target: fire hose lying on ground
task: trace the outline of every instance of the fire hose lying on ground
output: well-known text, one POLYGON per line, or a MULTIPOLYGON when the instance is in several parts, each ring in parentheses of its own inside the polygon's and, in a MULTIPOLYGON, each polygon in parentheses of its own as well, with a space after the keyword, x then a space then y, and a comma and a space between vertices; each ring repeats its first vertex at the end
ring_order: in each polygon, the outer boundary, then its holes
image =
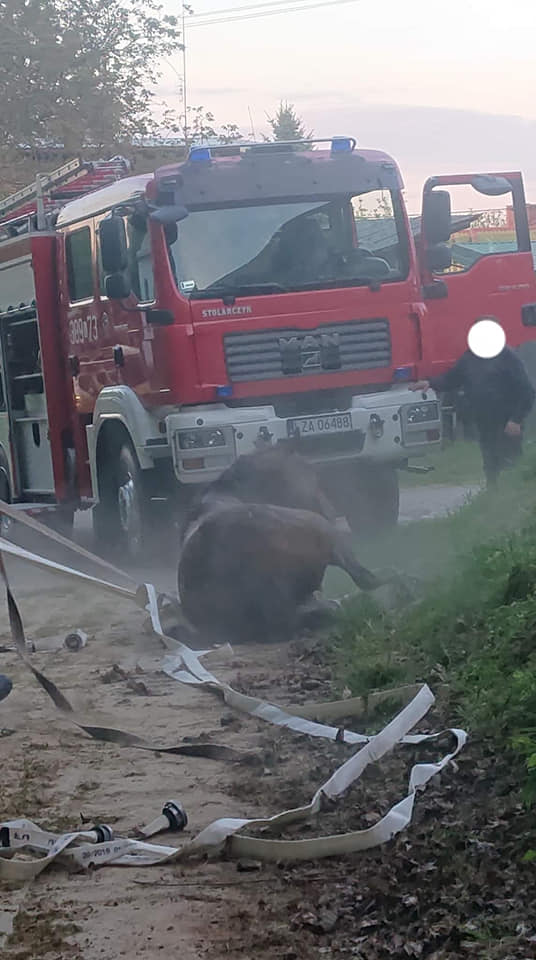
POLYGON ((55 860, 80 869, 105 865, 128 866, 147 866, 185 859, 200 854, 225 852, 227 856, 268 861, 309 860, 366 850, 389 841, 411 823, 417 793, 452 762, 466 742, 466 732, 455 728, 435 734, 410 734, 436 700, 426 683, 371 695, 378 701, 411 696, 411 700, 378 734, 370 736, 328 725, 320 721, 364 714, 364 698, 285 708, 236 691, 205 668, 201 661, 205 652, 198 652, 163 631, 160 614, 163 600, 150 583, 137 588, 128 575, 3 503, 0 512, 25 524, 133 585, 127 588, 55 562, 0 537, 0 572, 6 591, 11 632, 18 655, 63 715, 94 739, 134 748, 236 762, 252 756, 216 743, 169 745, 154 743, 136 735, 108 727, 88 724, 78 717, 70 703, 56 685, 30 662, 21 614, 9 584, 4 561, 5 554, 45 569, 50 573, 85 581, 96 588, 127 598, 148 611, 155 634, 159 636, 167 652, 162 662, 163 671, 178 682, 195 685, 221 697, 228 707, 300 734, 355 744, 359 748, 316 791, 308 804, 260 819, 222 818, 212 822, 179 848, 148 842, 151 837, 165 829, 183 829, 186 819, 179 804, 171 800, 160 816, 137 833, 144 838, 114 837, 110 827, 96 824, 93 829, 60 834, 52 833, 25 819, 0 821, 0 879, 18 883, 34 878, 55 860), (307 821, 343 795, 368 767, 399 744, 414 746, 438 739, 448 733, 453 737, 453 748, 436 763, 417 763, 411 768, 407 794, 370 828, 347 833, 293 840, 272 838, 291 824, 307 821), (246 830, 270 832, 270 837, 249 835, 246 830))

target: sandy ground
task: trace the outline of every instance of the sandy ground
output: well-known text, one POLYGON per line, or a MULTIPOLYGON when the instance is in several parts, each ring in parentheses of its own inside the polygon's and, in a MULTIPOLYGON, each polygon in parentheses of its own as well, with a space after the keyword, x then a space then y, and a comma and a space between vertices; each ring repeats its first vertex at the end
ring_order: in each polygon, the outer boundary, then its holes
MULTIPOLYGON (((217 696, 177 683, 161 672, 162 643, 145 629, 145 614, 132 603, 75 582, 31 570, 11 558, 8 571, 29 635, 33 640, 61 636, 78 626, 90 636, 87 646, 79 652, 36 652, 31 662, 51 678, 86 718, 172 745, 194 738, 227 744, 256 754, 259 766, 173 756, 97 743, 67 722, 13 652, 0 653, 0 669, 13 679, 13 692, 0 706, 1 821, 25 815, 54 830, 76 829, 81 820, 111 824, 117 835, 129 835, 135 826, 155 818, 166 800, 180 798, 188 813, 188 838, 217 817, 267 815, 309 799, 314 789, 346 756, 344 744, 314 744, 241 715, 232 719, 217 696), (106 682, 114 663, 123 670, 127 678, 106 682), (142 683, 141 693, 129 686, 128 677, 142 683)), ((257 958, 301 956, 251 934, 262 927, 262 907, 289 880, 276 868, 243 872, 235 862, 220 859, 140 869, 105 867, 90 874, 69 874, 61 867, 50 869, 22 890, 0 889, 0 942, 16 908, 15 930, 2 946, 2 957, 18 960, 82 957, 86 960, 115 960, 119 957, 140 958, 257 958)), ((253 644, 230 653, 213 653, 209 668, 237 688, 285 704, 312 699, 330 699, 329 681, 309 647, 260 647, 253 644)), ((464 499, 459 488, 443 488, 442 493, 429 488, 404 491, 402 515, 410 520, 426 513, 431 499, 439 511, 453 508, 464 499)), ((138 571, 140 581, 150 573, 161 588, 172 589, 176 572, 168 564, 151 571, 138 571)), ((0 644, 9 644, 7 614, 1 609, 0 644)), ((180 845, 181 837, 167 833, 161 842, 180 845)), ((82 522, 77 537, 89 546, 87 528, 82 522)), ((316 950, 302 955, 322 956, 316 950)))
MULTIPOLYGON (((208 823, 221 815, 250 816, 265 813, 271 805, 253 797, 241 799, 240 778, 251 776, 251 770, 235 764, 170 756, 96 743, 67 723, 14 654, 2 654, 2 668, 13 679, 14 691, 0 707, 2 787, 2 819, 25 815, 54 830, 76 829, 82 817, 111 824, 118 836, 158 815, 165 800, 179 797, 189 816, 187 835, 192 836, 208 823)), ((15 935, 2 957, 77 957, 106 960, 121 956, 149 958, 176 955, 188 960, 204 955, 225 956, 226 916, 243 901, 242 884, 205 888, 204 880, 240 880, 235 864, 220 862, 214 864, 127 869, 109 867, 90 875, 68 875, 60 868, 45 873, 20 894, 1 891, 1 905, 22 904, 15 935), (162 882, 178 884, 167 891, 160 886, 162 882), (72 936, 63 924, 76 923, 72 936), (195 885, 182 886, 182 876, 195 885)), ((11 583, 25 618, 27 634, 37 641, 80 625, 91 637, 86 648, 79 652, 35 653, 31 661, 55 682, 84 717, 173 746, 189 738, 217 741, 263 754, 262 734, 258 722, 241 719, 224 728, 219 723, 225 712, 219 699, 173 681, 160 672, 161 643, 143 630, 144 614, 131 604, 52 578, 28 594, 23 585, 24 573, 16 562, 10 564, 11 583), (127 681, 103 682, 114 663, 145 686, 147 692, 141 695, 128 689, 127 681)), ((212 659, 210 668, 236 681, 238 672, 247 677, 240 663, 254 665, 259 651, 243 648, 239 658, 212 659)), ((287 651, 273 648, 263 652, 263 669, 277 675, 287 651)), ((179 843, 169 833, 162 842, 179 843)))

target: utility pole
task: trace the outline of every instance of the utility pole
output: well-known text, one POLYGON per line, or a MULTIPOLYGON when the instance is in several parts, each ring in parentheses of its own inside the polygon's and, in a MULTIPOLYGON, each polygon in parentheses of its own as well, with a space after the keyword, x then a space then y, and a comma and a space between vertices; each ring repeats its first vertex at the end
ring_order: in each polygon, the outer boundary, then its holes
POLYGON ((249 104, 247 108, 249 116, 252 140, 255 141, 256 137, 255 136, 255 131, 252 114, 249 104))
POLYGON ((186 3, 182 0, 181 14, 182 24, 183 47, 182 51, 183 69, 183 99, 184 121, 184 133, 185 149, 188 150, 188 120, 187 87, 187 63, 186 40, 186 30, 185 26, 186 18, 186 3))

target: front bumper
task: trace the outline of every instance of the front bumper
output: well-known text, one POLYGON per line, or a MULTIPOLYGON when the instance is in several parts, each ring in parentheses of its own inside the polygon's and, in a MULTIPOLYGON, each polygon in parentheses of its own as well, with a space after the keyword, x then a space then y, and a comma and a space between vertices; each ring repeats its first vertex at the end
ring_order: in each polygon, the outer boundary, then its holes
POLYGON ((420 456, 441 443, 441 412, 439 402, 432 391, 417 395, 404 387, 382 393, 355 396, 347 410, 335 411, 329 410, 306 417, 277 417, 272 406, 240 408, 230 408, 222 404, 201 406, 168 415, 166 419, 168 440, 172 453, 176 477, 183 483, 203 483, 214 479, 240 455, 253 452, 263 441, 271 444, 286 443, 291 439, 292 422, 303 420, 312 422, 312 432, 297 438, 295 448, 313 463, 326 463, 359 458, 370 462, 402 464, 411 456, 420 456), (331 417, 333 429, 315 433, 323 417, 331 417), (336 429, 342 422, 352 426, 342 433, 336 429), (184 446, 197 440, 208 445, 184 446))

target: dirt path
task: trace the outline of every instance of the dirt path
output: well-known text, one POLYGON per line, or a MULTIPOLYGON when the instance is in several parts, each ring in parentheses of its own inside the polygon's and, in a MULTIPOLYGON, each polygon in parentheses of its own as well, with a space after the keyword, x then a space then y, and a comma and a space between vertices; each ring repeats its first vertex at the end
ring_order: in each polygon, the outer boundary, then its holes
POLYGON ((475 485, 462 485, 431 484, 413 487, 402 488, 400 494, 400 523, 405 524, 424 519, 429 519, 446 515, 461 508, 469 497, 477 493, 480 488, 475 485))
MULTIPOLYGON (((458 774, 451 770, 418 801, 416 823, 394 843, 368 854, 291 868, 242 864, 220 858, 144 869, 105 867, 88 875, 52 868, 22 890, 0 889, 0 912, 19 907, 14 932, 1 953, 8 960, 118 960, 149 960, 179 956, 184 960, 309 960, 313 958, 433 956, 435 960, 464 956, 535 957, 536 952, 528 941, 533 927, 512 895, 511 867, 523 853, 518 834, 523 815, 506 789, 495 802, 498 763, 472 747, 461 757, 458 774), (475 951, 470 926, 479 913, 478 882, 487 883, 495 912, 513 936, 501 953, 475 951), (462 837, 453 854, 445 838, 462 837), (474 874, 473 885, 465 897, 462 883, 474 874)), ((54 680, 79 711, 92 720, 171 744, 201 738, 256 753, 258 766, 164 755, 94 742, 67 723, 13 653, 0 653, 0 669, 13 677, 13 693, 0 705, 1 819, 26 816, 59 831, 76 828, 81 819, 109 823, 120 836, 158 815, 165 800, 179 798, 188 812, 187 838, 219 816, 265 816, 308 801, 316 788, 353 750, 346 745, 300 737, 244 716, 231 716, 216 697, 174 681, 161 672, 162 645, 144 626, 145 614, 133 605, 89 588, 26 570, 18 561, 10 561, 9 572, 29 636, 37 640, 80 627, 90 635, 88 646, 77 652, 36 652, 31 661, 54 680), (118 679, 109 673, 116 663, 128 679, 118 679), (144 685, 133 690, 129 677, 144 685)), ((329 674, 313 642, 286 647, 248 647, 211 655, 210 669, 237 688, 282 704, 333 698, 329 674)), ((368 826, 404 795, 409 767, 417 755, 397 751, 367 774, 340 806, 292 836, 343 832, 368 826)), ((528 918, 536 891, 533 866, 522 887, 528 918)), ((7 618, 1 614, 0 643, 8 642, 7 618)), ((445 720, 438 714, 427 719, 428 727, 439 729, 445 720)), ((161 842, 180 845, 181 835, 164 834, 161 842)))
MULTIPOLYGON (((60 715, 13 654, 3 654, 1 666, 13 679, 14 691, 0 707, 0 726, 16 732, 1 739, 2 783, 1 817, 29 816, 57 831, 76 827, 81 817, 110 823, 119 835, 156 816, 167 799, 180 798, 189 814, 189 837, 218 816, 265 813, 259 798, 241 798, 240 779, 251 774, 237 766, 208 760, 172 757, 95 743, 76 730, 60 715)), ((89 960, 109 960, 121 956, 149 958, 176 955, 193 960, 212 947, 219 956, 219 942, 225 940, 228 909, 243 902, 241 885, 231 885, 224 893, 216 887, 205 888, 204 880, 240 880, 235 864, 220 863, 141 869, 106 868, 91 875, 68 875, 60 869, 45 873, 25 890, 14 941, 4 950, 3 957, 83 957, 89 960), (180 882, 183 874, 194 886, 161 889, 160 882, 180 882)), ((57 580, 33 584, 31 595, 24 588, 24 574, 18 564, 11 564, 12 583, 24 614, 28 635, 37 640, 79 625, 92 636, 86 648, 74 655, 67 652, 33 654, 32 662, 50 676, 81 712, 95 720, 163 742, 176 743, 200 737, 263 752, 258 722, 238 720, 225 727, 219 725, 224 711, 219 700, 173 681, 160 672, 161 644, 143 631, 144 614, 125 603, 57 580), (105 682, 114 663, 145 686, 147 693, 139 695, 128 688, 127 681, 105 682)), ((210 666, 237 679, 238 659, 219 663, 216 656, 210 666)), ((284 652, 272 648, 263 666, 275 674, 284 652)), ((242 650, 239 659, 254 665, 256 650, 242 650)))
MULTIPOLYGON (((37 643, 80 626, 91 637, 80 652, 34 652, 31 662, 54 681, 78 711, 91 722, 109 725, 170 745, 198 739, 219 742, 256 754, 257 766, 171 756, 95 743, 71 725, 55 708, 14 653, 0 653, 0 667, 13 679, 13 692, 0 706, 2 787, 0 819, 26 816, 55 831, 74 829, 83 821, 110 823, 119 836, 159 814, 165 800, 179 798, 188 812, 187 838, 220 816, 250 817, 274 813, 282 805, 309 800, 320 778, 341 761, 341 749, 334 745, 332 760, 322 754, 322 765, 309 777, 305 772, 318 761, 318 750, 311 750, 303 765, 296 763, 295 750, 308 750, 303 740, 244 716, 231 716, 217 697, 178 683, 161 672, 162 644, 146 627, 146 615, 134 605, 86 586, 37 571, 10 557, 7 570, 23 616, 27 635, 37 643), (115 664, 135 683, 116 677, 115 664), (296 796, 288 783, 301 779, 296 796)), ((82 957, 86 960, 114 960, 118 957, 145 958, 180 955, 183 960, 233 955, 231 940, 242 957, 236 923, 249 906, 257 911, 257 900, 249 895, 258 888, 259 873, 240 872, 235 862, 213 861, 139 869, 106 868, 91 874, 67 874, 63 868, 49 870, 22 891, 2 891, 0 901, 7 912, 18 906, 15 930, 1 954, 8 959, 82 957)), ((233 653, 213 653, 209 667, 234 686, 285 703, 330 696, 326 670, 306 660, 296 662, 296 651, 283 647, 259 648, 253 645, 233 653)), ((2 613, 0 642, 9 644, 7 617, 2 613)), ((277 889, 282 881, 270 870, 266 889, 277 889)), ((161 842, 179 844, 182 838, 167 834, 161 842)))

